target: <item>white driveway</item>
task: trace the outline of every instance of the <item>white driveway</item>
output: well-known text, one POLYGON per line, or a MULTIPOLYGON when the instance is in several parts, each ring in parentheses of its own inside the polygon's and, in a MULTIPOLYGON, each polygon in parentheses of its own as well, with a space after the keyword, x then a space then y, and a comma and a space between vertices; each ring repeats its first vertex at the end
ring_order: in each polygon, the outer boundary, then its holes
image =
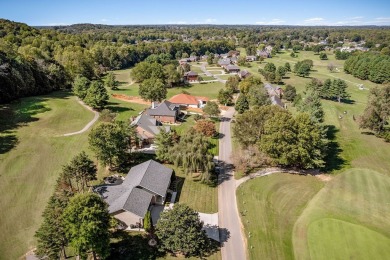
POLYGON ((205 230, 208 237, 217 241, 220 242, 219 230, 218 221, 218 213, 211 214, 201 213, 199 211, 199 214, 200 220, 204 222, 203 230, 205 230))

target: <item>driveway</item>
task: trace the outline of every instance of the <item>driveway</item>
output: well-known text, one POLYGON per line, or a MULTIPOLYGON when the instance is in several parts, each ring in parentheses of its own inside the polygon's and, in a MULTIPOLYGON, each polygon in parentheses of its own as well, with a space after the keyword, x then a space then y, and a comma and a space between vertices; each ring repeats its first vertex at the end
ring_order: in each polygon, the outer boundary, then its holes
POLYGON ((199 214, 200 220, 204 222, 203 230, 205 230, 208 237, 217 241, 220 242, 219 228, 218 225, 218 213, 211 214, 201 213, 199 211, 199 214))
POLYGON ((224 114, 222 122, 220 124, 220 132, 224 136, 220 139, 219 146, 219 160, 224 162, 223 170, 219 176, 218 197, 218 207, 220 234, 222 247, 221 251, 223 260, 242 260, 246 259, 246 240, 243 234, 241 222, 238 212, 236 197, 236 180, 234 179, 234 175, 229 166, 231 163, 230 157, 232 153, 231 135, 230 126, 230 121, 235 111, 234 108, 230 108, 224 114))

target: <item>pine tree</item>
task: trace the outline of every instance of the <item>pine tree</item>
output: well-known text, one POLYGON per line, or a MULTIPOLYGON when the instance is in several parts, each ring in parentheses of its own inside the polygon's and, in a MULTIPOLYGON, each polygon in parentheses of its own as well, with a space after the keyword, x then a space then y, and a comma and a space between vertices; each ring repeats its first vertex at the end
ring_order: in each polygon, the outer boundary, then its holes
POLYGON ((84 99, 85 103, 92 107, 96 109, 101 109, 105 107, 105 106, 108 102, 109 97, 106 89, 101 81, 93 81, 87 91, 87 93, 84 99))
POLYGON ((249 104, 247 99, 245 95, 241 93, 237 100, 235 106, 235 110, 240 114, 241 114, 245 111, 249 109, 249 104))

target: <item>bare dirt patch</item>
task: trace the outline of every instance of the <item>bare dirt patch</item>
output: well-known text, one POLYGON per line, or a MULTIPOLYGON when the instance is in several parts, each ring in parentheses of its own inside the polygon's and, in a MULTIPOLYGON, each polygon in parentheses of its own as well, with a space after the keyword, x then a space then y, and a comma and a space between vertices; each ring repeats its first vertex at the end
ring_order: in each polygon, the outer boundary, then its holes
POLYGON ((150 105, 150 102, 146 101, 139 97, 123 95, 124 94, 112 94, 113 98, 124 101, 132 103, 142 104, 146 105, 150 105))

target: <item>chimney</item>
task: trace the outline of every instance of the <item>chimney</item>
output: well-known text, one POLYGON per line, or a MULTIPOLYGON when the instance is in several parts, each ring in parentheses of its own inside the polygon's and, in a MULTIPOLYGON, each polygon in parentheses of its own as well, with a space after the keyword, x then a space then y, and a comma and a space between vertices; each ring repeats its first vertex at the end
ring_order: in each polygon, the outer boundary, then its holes
POLYGON ((152 105, 152 107, 150 108, 154 109, 155 107, 155 102, 153 100, 152 105))

